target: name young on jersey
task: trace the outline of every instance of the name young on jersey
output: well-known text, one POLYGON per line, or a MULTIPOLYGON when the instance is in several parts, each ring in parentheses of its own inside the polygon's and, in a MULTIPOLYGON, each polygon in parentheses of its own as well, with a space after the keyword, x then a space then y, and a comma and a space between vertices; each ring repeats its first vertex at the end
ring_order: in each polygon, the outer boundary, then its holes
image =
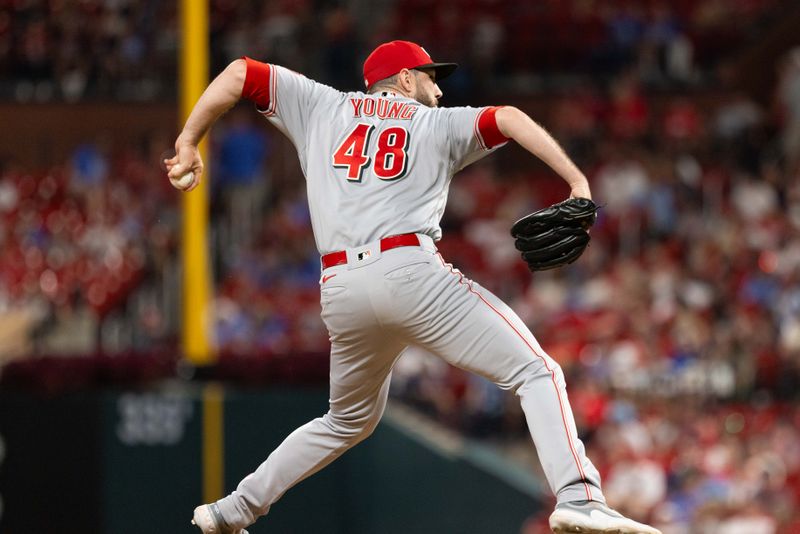
POLYGON ((377 97, 349 98, 353 109, 353 116, 355 118, 376 116, 381 119, 410 120, 417 111, 419 106, 414 104, 377 97))

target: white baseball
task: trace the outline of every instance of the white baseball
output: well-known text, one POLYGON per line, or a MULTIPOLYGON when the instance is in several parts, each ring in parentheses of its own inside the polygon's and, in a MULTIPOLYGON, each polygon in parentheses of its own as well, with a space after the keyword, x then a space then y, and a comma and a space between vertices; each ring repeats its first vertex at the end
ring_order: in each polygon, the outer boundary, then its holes
POLYGON ((180 178, 176 180, 175 179, 171 179, 172 184, 177 188, 182 190, 188 188, 192 184, 194 177, 193 172, 189 171, 180 178))

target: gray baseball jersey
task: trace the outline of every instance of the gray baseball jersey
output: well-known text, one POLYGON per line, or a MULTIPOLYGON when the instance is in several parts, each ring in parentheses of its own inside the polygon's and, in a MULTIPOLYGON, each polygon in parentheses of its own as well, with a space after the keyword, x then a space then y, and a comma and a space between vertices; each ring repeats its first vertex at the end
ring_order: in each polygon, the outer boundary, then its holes
POLYGON ((320 282, 322 318, 331 336, 329 412, 293 431, 254 472, 243 479, 233 493, 217 502, 223 519, 235 530, 250 525, 295 484, 318 471, 373 432, 385 409, 392 367, 408 345, 416 345, 458 367, 482 376, 518 395, 547 480, 559 502, 587 500, 604 501, 597 470, 587 457, 577 433, 560 367, 541 347, 521 319, 495 295, 468 279, 439 255, 433 241, 440 236, 439 222, 444 208, 450 179, 455 172, 505 141, 497 128, 493 108, 432 109, 401 96, 338 92, 283 68, 250 61, 243 95, 255 101, 261 111, 295 143, 306 178, 314 231, 320 253, 346 250, 346 262, 325 268, 320 282), (380 238, 407 232, 417 233, 419 245, 381 250, 380 238))
POLYGON ((318 250, 323 254, 367 243, 386 236, 414 232, 424 233, 437 241, 441 236, 440 221, 445 208, 450 180, 454 174, 468 164, 486 155, 505 141, 497 130, 493 115, 495 108, 429 108, 414 100, 391 93, 367 94, 359 92, 340 92, 283 67, 249 61, 245 94, 252 94, 262 87, 255 97, 259 110, 294 143, 306 181, 312 224, 318 250))

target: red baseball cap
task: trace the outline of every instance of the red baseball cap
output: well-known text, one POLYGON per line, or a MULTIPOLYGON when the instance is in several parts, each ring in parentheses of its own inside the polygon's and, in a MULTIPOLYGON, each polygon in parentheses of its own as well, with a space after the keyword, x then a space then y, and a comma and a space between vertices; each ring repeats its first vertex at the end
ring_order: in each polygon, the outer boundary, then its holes
POLYGON ((366 59, 363 66, 364 81, 367 88, 379 81, 397 74, 403 69, 431 68, 435 70, 437 82, 453 73, 458 65, 454 63, 435 63, 427 52, 421 46, 409 41, 396 40, 379 45, 366 59))

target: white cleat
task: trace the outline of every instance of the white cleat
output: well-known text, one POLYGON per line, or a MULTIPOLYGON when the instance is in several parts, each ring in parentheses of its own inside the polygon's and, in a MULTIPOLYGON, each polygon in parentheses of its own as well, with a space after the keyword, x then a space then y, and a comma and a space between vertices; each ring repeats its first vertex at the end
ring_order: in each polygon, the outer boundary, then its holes
POLYGON ((195 508, 193 518, 191 523, 200 528, 203 534, 248 534, 246 530, 241 529, 233 530, 229 527, 223 518, 216 503, 208 505, 202 505, 195 508))
POLYGON ((558 504, 549 519, 549 526, 555 534, 662 534, 659 530, 627 518, 602 503, 594 501, 579 501, 558 504))

